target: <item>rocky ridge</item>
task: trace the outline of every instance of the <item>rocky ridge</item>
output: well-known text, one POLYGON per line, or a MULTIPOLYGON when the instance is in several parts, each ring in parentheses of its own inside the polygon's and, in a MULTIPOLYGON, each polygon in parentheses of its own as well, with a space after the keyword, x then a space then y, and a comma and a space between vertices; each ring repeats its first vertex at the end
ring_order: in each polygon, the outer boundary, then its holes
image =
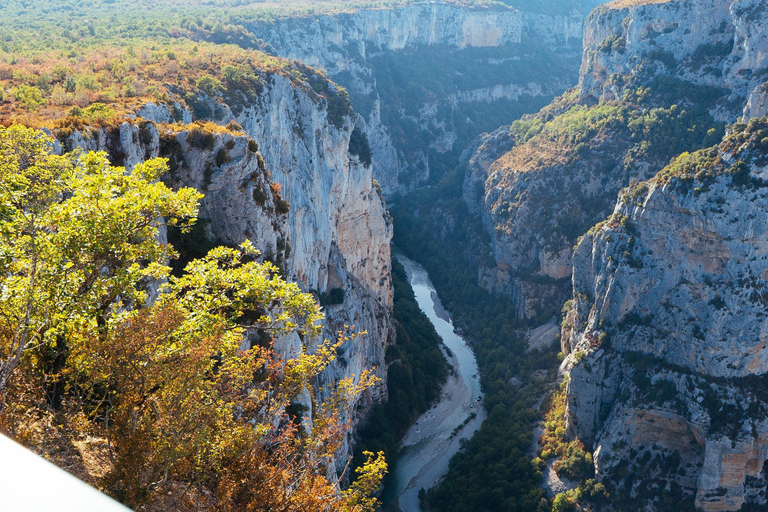
POLYGON ((765 24, 767 14, 765 4, 759 0, 739 0, 731 1, 709 0, 697 1, 683 0, 649 4, 616 2, 598 7, 585 22, 584 45, 585 49, 581 72, 580 91, 583 100, 591 99, 608 100, 620 98, 627 86, 663 74, 695 84, 723 89, 727 93, 715 114, 725 121, 733 121, 739 112, 749 117, 764 115, 760 110, 764 96, 764 84, 768 78, 765 49, 768 45, 768 31, 765 24))
POLYGON ((768 147, 762 141, 768 133, 766 121, 755 119, 747 125, 738 125, 718 148, 682 156, 651 181, 631 187, 623 193, 610 219, 584 236, 574 255, 574 299, 563 328, 563 344, 570 378, 567 391, 567 419, 571 433, 594 446, 597 474, 636 495, 641 484, 660 491, 671 481, 702 510, 740 510, 744 504, 766 504, 764 462, 768 456, 765 383, 768 366, 766 304, 768 293, 768 227, 762 214, 767 205, 766 170, 768 147), (663 461, 642 484, 624 477, 638 463, 642 468, 644 452, 663 461))
POLYGON ((496 265, 480 269, 479 280, 486 288, 515 297, 521 316, 540 317, 545 307, 557 308, 571 294, 561 336, 566 360, 562 368, 569 376, 566 399, 568 432, 593 450, 597 478, 607 484, 616 510, 722 510, 759 509, 766 504, 766 424, 765 283, 765 175, 766 171, 765 122, 753 118, 766 115, 766 4, 759 1, 621 1, 598 7, 586 20, 580 86, 535 115, 483 137, 465 155, 464 198, 470 209, 482 217, 496 265), (731 126, 723 139, 723 123, 745 121, 731 126), (606 221, 579 238, 590 226, 607 217, 606 221))
POLYGON ((564 288, 554 281, 571 276, 570 259, 577 236, 611 212, 616 194, 633 179, 649 179, 680 152, 711 145, 719 140, 720 123, 763 115, 768 105, 763 47, 767 47, 764 3, 747 0, 733 2, 684 0, 665 2, 617 2, 597 7, 585 20, 583 59, 578 87, 536 115, 512 127, 504 152, 493 161, 481 154, 469 155, 463 196, 471 208, 481 212, 486 232, 490 235, 496 267, 482 268, 479 278, 484 287, 517 297, 522 316, 531 317, 543 309, 555 309, 556 300, 547 303, 547 297, 562 298, 564 288), (716 133, 694 135, 685 127, 716 133), (678 109, 671 117, 660 109, 678 109), (658 144, 649 152, 649 144, 658 144))

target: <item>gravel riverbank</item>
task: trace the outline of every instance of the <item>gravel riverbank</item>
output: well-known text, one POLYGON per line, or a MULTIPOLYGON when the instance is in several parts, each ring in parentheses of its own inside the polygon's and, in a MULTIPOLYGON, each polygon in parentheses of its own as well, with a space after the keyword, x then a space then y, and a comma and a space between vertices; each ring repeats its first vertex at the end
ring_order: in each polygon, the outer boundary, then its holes
POLYGON ((449 363, 455 370, 442 389, 440 402, 420 417, 409 430, 401 444, 402 454, 395 469, 398 488, 398 503, 402 512, 417 512, 419 508, 418 494, 420 489, 433 487, 447 471, 449 460, 460 449, 460 439, 470 437, 480 426, 485 417, 480 389, 477 364, 471 350, 463 339, 455 333, 452 323, 442 306, 424 268, 397 252, 396 257, 404 266, 418 303, 444 341, 443 351, 449 363))

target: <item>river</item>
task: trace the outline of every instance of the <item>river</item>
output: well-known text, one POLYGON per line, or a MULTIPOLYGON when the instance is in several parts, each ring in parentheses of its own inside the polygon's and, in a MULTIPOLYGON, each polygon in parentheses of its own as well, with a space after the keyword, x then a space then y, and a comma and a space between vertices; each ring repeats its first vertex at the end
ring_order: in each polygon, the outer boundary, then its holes
POLYGON ((451 366, 456 370, 448 379, 442 390, 439 402, 420 417, 408 431, 401 444, 402 454, 394 470, 397 484, 398 505, 403 512, 419 512, 419 490, 432 488, 447 471, 449 460, 460 449, 460 439, 471 437, 486 417, 482 402, 477 363, 471 350, 463 338, 456 334, 451 320, 443 308, 425 269, 417 263, 396 251, 396 258, 404 267, 419 306, 434 326, 443 341, 441 348, 451 366))

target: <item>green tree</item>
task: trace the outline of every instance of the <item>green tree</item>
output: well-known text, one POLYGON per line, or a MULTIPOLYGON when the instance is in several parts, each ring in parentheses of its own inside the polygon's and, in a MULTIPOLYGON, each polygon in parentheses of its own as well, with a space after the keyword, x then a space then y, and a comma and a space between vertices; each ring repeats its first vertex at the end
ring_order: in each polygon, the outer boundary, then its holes
POLYGON ((217 91, 221 90, 222 86, 222 82, 211 75, 207 74, 202 76, 196 80, 196 87, 210 96, 213 96, 217 91))
POLYGON ((0 284, 3 306, 0 310, 0 404, 4 403, 8 379, 30 347, 37 347, 65 337, 77 326, 87 324, 97 328, 120 307, 129 307, 147 300, 146 280, 167 278, 168 249, 155 235, 161 218, 171 225, 196 218, 199 194, 192 189, 171 190, 156 180, 168 169, 165 160, 156 159, 137 166, 128 174, 123 168, 110 166, 105 154, 92 153, 63 156, 50 155, 54 141, 41 132, 15 125, 0 129, 0 284))
POLYGON ((76 91, 77 87, 77 81, 75 77, 71 76, 67 76, 64 82, 64 87, 65 91, 69 93, 73 93, 76 91))
POLYGON ((36 111, 46 103, 42 96, 41 92, 37 87, 21 84, 12 91, 17 101, 21 102, 25 109, 29 111, 36 111))
POLYGON ((152 159, 130 171, 109 165, 104 153, 75 152, 64 156, 51 155, 52 140, 43 133, 15 125, 0 130, 0 399, 14 406, 0 411, 0 422, 12 431, 29 417, 12 391, 44 383, 46 353, 54 348, 64 354, 55 376, 66 383, 56 415, 82 436, 95 431, 108 442, 110 464, 99 485, 134 508, 148 503, 161 510, 178 508, 177 495, 195 496, 199 507, 221 510, 262 510, 354 512, 372 512, 379 503, 373 497, 387 468, 381 453, 367 456, 352 487, 344 492, 329 471, 346 436, 348 404, 377 380, 369 371, 340 381, 321 398, 315 394, 316 377, 335 359, 338 347, 354 335, 341 331, 337 340, 323 342, 310 353, 303 349, 289 359, 278 357, 271 345, 277 336, 298 334, 300 339, 310 339, 320 333, 321 312, 313 297, 283 279, 275 265, 257 262, 258 253, 248 241, 238 249, 219 247, 187 265, 182 276, 171 275, 167 260, 176 256, 172 247, 161 242, 157 232, 163 223, 187 229, 196 217, 200 194, 191 189, 170 190, 158 180, 168 167, 163 159, 152 159), (305 399, 314 405, 311 418, 290 412, 305 399))
POLYGON ((560 493, 554 498, 552 508, 552 512, 570 512, 576 509, 573 504, 565 493, 560 493))

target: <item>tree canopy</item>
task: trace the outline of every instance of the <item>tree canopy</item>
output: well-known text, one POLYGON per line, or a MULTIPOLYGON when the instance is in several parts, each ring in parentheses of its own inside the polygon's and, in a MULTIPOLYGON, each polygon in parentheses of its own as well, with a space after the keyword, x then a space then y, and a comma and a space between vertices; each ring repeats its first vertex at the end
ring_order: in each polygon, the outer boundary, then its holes
MULTIPOLYGON (((369 373, 340 381, 323 402, 314 394, 314 379, 335 357, 337 348, 356 334, 342 331, 337 340, 324 342, 311 353, 303 348, 287 359, 274 351, 275 338, 294 336, 307 340, 319 334, 322 315, 312 296, 283 279, 274 265, 258 262, 258 252, 248 241, 238 248, 216 248, 203 258, 191 261, 181 276, 170 275, 169 259, 177 256, 163 235, 166 225, 188 230, 196 219, 200 194, 192 189, 171 190, 157 179, 168 169, 164 159, 152 159, 129 170, 110 165, 105 154, 79 151, 60 156, 52 154, 53 142, 45 133, 16 125, 0 129, 0 400, 0 429, 33 446, 52 431, 86 446, 99 446, 108 455, 91 481, 128 505, 159 511, 193 505, 216 510, 372 510, 376 505, 374 494, 387 467, 381 455, 368 454, 354 485, 343 491, 332 470, 347 427, 344 412, 350 399, 375 382, 369 373), (311 405, 311 414, 301 414, 303 404, 311 405)), ((78 447, 83 464, 93 454, 78 447)))

